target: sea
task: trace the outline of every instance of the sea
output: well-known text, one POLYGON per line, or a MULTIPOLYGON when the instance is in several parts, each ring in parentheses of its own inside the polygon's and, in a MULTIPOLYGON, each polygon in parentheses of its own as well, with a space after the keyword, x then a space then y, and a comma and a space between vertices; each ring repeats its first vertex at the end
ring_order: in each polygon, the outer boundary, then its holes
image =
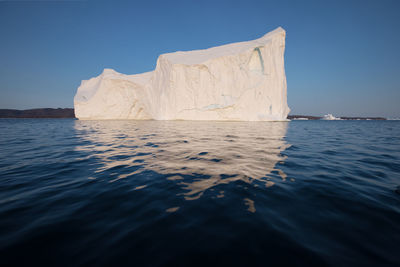
POLYGON ((118 120, 112 121, 83 121, 72 119, 0 119, 0 266, 400 266, 400 121, 321 121, 255 122, 147 121, 118 120))

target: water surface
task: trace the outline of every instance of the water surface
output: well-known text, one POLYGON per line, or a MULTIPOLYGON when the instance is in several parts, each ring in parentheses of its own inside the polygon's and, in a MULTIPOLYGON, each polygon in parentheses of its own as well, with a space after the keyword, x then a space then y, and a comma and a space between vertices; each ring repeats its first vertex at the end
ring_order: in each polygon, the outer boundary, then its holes
POLYGON ((400 183, 400 121, 335 121, 243 122, 82 121, 66 119, 2 119, 0 125, 0 265, 36 265, 41 264, 63 266, 79 265, 110 266, 126 265, 147 266, 237 265, 246 266, 287 265, 308 266, 359 266, 376 265, 395 266, 400 264, 400 195, 395 192, 400 183))

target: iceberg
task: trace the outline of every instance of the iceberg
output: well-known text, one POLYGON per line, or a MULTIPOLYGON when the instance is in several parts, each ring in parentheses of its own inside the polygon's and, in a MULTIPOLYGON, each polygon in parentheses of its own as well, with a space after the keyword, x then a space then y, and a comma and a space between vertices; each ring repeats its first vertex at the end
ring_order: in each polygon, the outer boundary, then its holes
POLYGON ((158 58, 155 70, 150 72, 132 75, 121 74, 111 69, 104 69, 103 73, 96 77, 82 81, 74 98, 75 116, 79 119, 93 120, 100 119, 170 120, 215 120, 238 121, 282 121, 286 119, 290 110, 287 104, 287 89, 284 65, 285 35, 285 30, 280 27, 256 40, 229 44, 202 50, 161 54, 158 58))
POLYGON ((322 118, 322 120, 341 120, 341 118, 333 116, 332 114, 326 114, 328 115, 324 115, 322 118))

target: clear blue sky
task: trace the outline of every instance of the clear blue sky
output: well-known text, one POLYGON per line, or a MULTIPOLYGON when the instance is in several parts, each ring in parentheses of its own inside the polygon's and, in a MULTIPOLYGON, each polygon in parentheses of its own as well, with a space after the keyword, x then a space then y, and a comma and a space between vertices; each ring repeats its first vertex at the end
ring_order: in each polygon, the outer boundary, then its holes
POLYGON ((99 75, 104 68, 112 68, 122 73, 133 74, 153 70, 159 54, 181 50, 201 49, 233 42, 255 39, 279 26, 283 27, 287 32, 285 62, 288 87, 288 102, 293 114, 323 115, 329 113, 340 116, 347 115, 400 117, 400 1, 395 0, 299 1, 254 1, 250 0, 230 1, 207 0, 185 1, 165 0, 161 1, 9 1, 0 0, 0 108, 73 107, 73 98, 80 81, 99 75))

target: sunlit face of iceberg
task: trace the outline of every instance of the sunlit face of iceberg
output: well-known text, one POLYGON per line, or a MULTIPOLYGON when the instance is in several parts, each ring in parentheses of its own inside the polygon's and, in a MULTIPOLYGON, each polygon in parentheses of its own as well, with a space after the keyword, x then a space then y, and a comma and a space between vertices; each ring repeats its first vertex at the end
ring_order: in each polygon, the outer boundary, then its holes
MULTIPOLYGON (((269 187, 274 184, 268 176, 274 169, 285 181, 286 175, 280 170, 275 169, 275 164, 286 159, 281 153, 289 146, 284 139, 288 126, 287 122, 206 122, 184 121, 75 121, 76 135, 82 140, 76 149, 83 152, 102 164, 95 171, 95 175, 110 170, 122 167, 124 171, 113 177, 109 182, 114 182, 120 179, 135 179, 135 175, 147 170, 151 170, 164 175, 172 183, 178 183, 183 190, 182 194, 186 200, 192 200, 201 197, 204 192, 218 185, 239 181, 258 186, 262 185, 269 187)), ((145 183, 137 189, 146 187, 145 183)))

